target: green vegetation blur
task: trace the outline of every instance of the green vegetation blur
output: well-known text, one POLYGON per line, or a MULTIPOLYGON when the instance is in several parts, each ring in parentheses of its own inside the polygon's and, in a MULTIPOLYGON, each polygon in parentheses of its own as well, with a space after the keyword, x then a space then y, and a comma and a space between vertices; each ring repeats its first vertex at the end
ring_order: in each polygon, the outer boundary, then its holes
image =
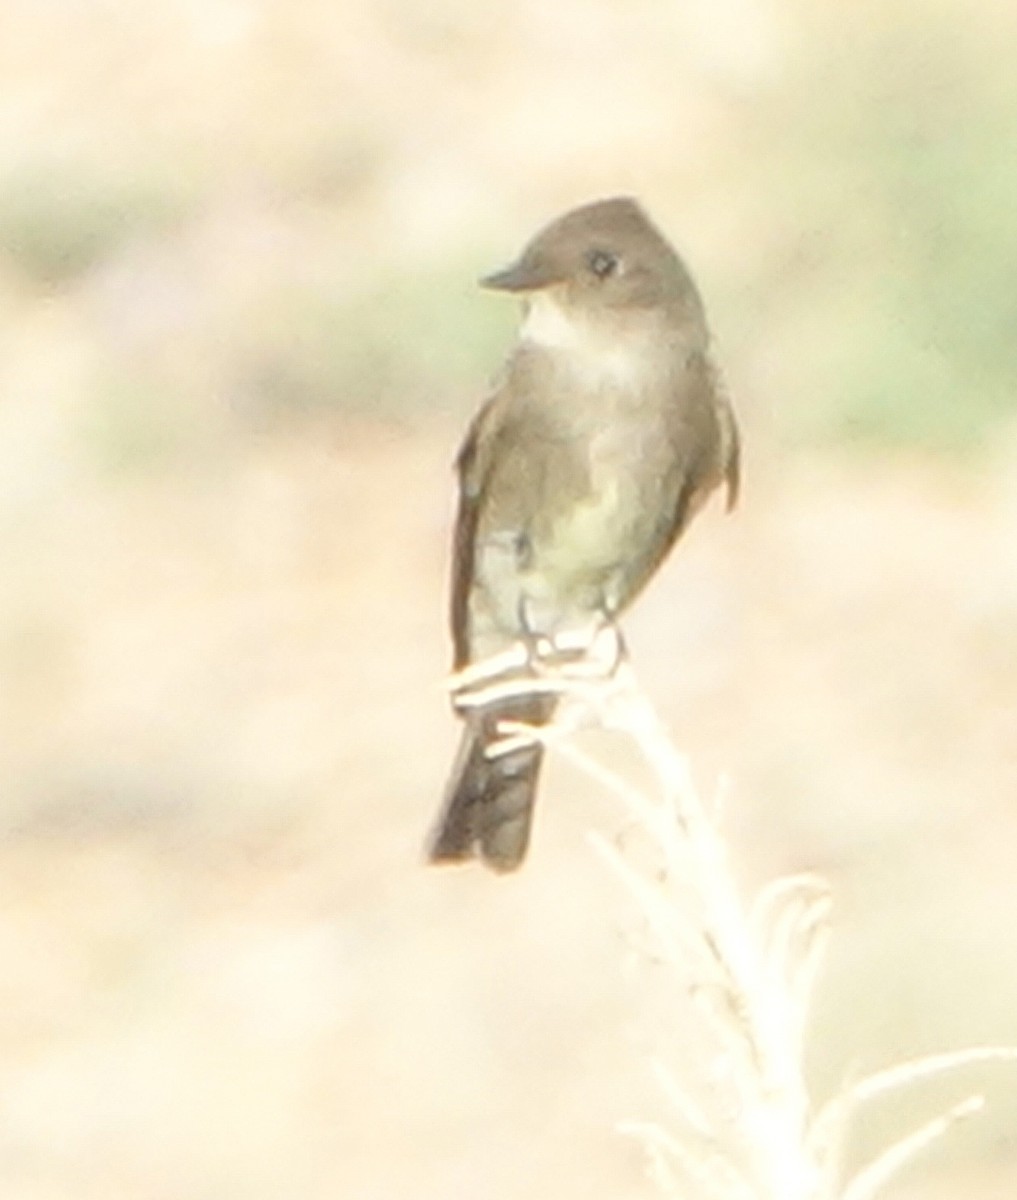
POLYGON ((511 330, 511 313, 472 284, 561 206, 613 191, 637 191, 693 262, 739 385, 789 443, 897 444, 949 451, 979 446, 1016 413, 1017 227, 1011 212, 1017 181, 1017 91, 1007 50, 1014 19, 1000 6, 928 3, 678 6, 664 3, 567 5, 554 20, 515 6, 402 2, 378 6, 251 4, 108 6, 9 4, 0 20, 4 120, 0 132, 0 287, 9 351, 29 372, 54 349, 64 368, 40 385, 49 405, 71 392, 80 451, 104 469, 149 467, 177 456, 214 460, 241 430, 282 429, 295 420, 355 417, 425 421, 438 408, 465 411, 481 391, 511 330))

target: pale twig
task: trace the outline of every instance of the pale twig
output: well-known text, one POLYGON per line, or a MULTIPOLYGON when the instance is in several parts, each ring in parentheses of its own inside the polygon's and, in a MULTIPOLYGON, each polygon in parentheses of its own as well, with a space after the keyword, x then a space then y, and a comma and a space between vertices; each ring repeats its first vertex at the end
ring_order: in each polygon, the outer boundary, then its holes
POLYGON ((979 1095, 972 1095, 952 1107, 947 1111, 896 1142, 878 1156, 874 1161, 857 1173, 842 1193, 841 1200, 870 1200, 887 1182, 924 1149, 944 1134, 957 1122, 981 1110, 984 1106, 984 1099, 979 1095))
POLYGON ((658 903, 653 880, 648 879, 619 852, 617 848, 600 835, 591 832, 590 839, 594 848, 617 875, 638 904, 667 961, 693 956, 702 957, 704 950, 701 938, 693 940, 680 918, 673 910, 658 903))
POLYGON ((493 706, 497 703, 529 696, 545 696, 550 695, 583 697, 589 690, 590 683, 588 678, 570 678, 561 675, 544 677, 524 676, 504 679, 490 684, 481 689, 471 690, 455 693, 454 704, 457 710, 479 709, 493 706))
POLYGON ((562 685, 574 679, 600 681, 612 676, 623 656, 619 634, 615 626, 608 623, 591 627, 564 631, 551 637, 540 637, 531 642, 517 641, 502 652, 468 664, 446 678, 446 688, 453 696, 457 707, 473 707, 501 698, 545 690, 538 683, 544 677, 547 682, 546 690, 568 690, 562 685), (500 692, 501 686, 513 685, 509 693, 500 692))
MULTIPOLYGON (((486 756, 491 759, 497 759, 518 750, 540 745, 546 748, 563 746, 579 726, 576 723, 563 717, 547 724, 539 725, 506 719, 498 721, 497 726, 498 737, 489 744, 486 750, 486 756)), ((580 709, 573 712, 578 716, 580 709)))
MULTIPOLYGON (((754 1200, 754 1193, 750 1184, 732 1164, 710 1146, 697 1152, 653 1123, 627 1121, 619 1125, 619 1131, 638 1140, 652 1156, 657 1157, 658 1167, 674 1161, 687 1176, 699 1184, 718 1200, 736 1200, 739 1196, 747 1200, 754 1200)), ((680 1195, 672 1185, 673 1195, 680 1195)))
POLYGON ((819 1110, 812 1124, 811 1138, 817 1147, 821 1147, 831 1139, 835 1131, 843 1128, 855 1110, 869 1101, 917 1082, 979 1063, 1017 1061, 1017 1047, 997 1046, 969 1048, 925 1056, 873 1072, 856 1081, 845 1086, 841 1092, 819 1110))
POLYGON ((715 1142, 715 1134, 703 1109, 684 1088, 680 1086, 669 1069, 658 1060, 653 1060, 650 1068, 660 1087, 662 1092, 674 1110, 688 1127, 702 1140, 715 1142))
MULTIPOLYGON (((819 1167, 810 1157, 806 1140, 808 1105, 797 1047, 798 1020, 789 1019, 793 1003, 750 935, 750 922, 733 882, 724 844, 692 785, 686 762, 673 747, 645 697, 638 691, 630 671, 622 668, 626 676, 600 697, 603 723, 631 734, 655 773, 664 798, 661 803, 633 801, 654 846, 661 851, 667 868, 662 883, 640 877, 633 867, 626 872, 613 863, 655 929, 668 931, 665 955, 674 962, 674 917, 698 932, 691 944, 707 946, 712 967, 697 989, 714 1038, 728 1064, 726 1076, 735 1093, 734 1109, 738 1114, 738 1129, 728 1132, 749 1162, 755 1195, 784 1200, 803 1200, 815 1196, 819 1167), (669 889, 668 880, 688 879, 697 911, 682 913, 669 889)), ((698 968, 686 957, 683 965, 701 976, 705 965, 700 954, 698 968)), ((785 959, 798 939, 785 931, 785 959)))
POLYGON ((526 667, 530 657, 528 648, 520 641, 500 654, 492 656, 471 664, 449 675, 445 682, 446 689, 452 693, 457 693, 497 679, 526 667))
MULTIPOLYGON (((873 1072, 847 1087, 847 1098, 853 1102, 863 1102, 904 1085, 981 1062, 1017 1061, 1017 1047, 1000 1046, 969 1047, 956 1051, 933 1054, 873 1072)), ((822 1111, 818 1119, 822 1121, 822 1111)))
POLYGON ((591 755, 570 742, 565 741, 560 747, 563 756, 608 790, 614 792, 625 804, 629 812, 633 814, 640 810, 641 805, 645 805, 645 799, 636 787, 627 782, 624 777, 606 767, 591 755))

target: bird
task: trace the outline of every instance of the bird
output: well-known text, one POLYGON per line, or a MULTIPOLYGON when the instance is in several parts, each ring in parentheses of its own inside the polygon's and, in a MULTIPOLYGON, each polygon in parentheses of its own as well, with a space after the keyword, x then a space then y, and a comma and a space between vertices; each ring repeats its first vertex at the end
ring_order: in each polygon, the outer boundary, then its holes
MULTIPOLYGON (((620 195, 575 207, 539 230, 510 266, 480 280, 480 286, 520 296, 523 321, 500 375, 472 421, 456 458, 458 505, 452 541, 450 614, 454 672, 461 672, 521 644, 532 650, 574 631, 610 625, 633 602, 714 490, 724 486, 729 511, 738 500, 741 443, 734 413, 714 357, 702 299, 683 260, 634 198, 620 195)), ((500 874, 518 869, 527 852, 544 747, 534 739, 492 756, 506 720, 539 727, 551 721, 559 698, 534 691, 460 711, 464 727, 437 821, 428 840, 427 857, 433 864, 477 860, 500 874)))

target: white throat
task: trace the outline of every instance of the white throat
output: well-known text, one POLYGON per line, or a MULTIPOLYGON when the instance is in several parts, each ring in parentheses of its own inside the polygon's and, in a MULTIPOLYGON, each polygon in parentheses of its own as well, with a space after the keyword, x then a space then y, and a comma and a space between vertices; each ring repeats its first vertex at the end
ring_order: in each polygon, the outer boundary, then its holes
POLYGON ((581 320, 577 321, 558 301, 556 297, 544 291, 537 291, 528 298, 524 320, 520 330, 521 339, 544 348, 569 350, 583 348, 591 341, 589 323, 581 320))
POLYGON ((543 350, 568 355, 570 368, 588 377, 617 382, 637 382, 644 370, 643 338, 632 330, 604 328, 599 322, 575 315, 550 291, 537 291, 528 298, 525 316, 520 329, 520 340, 543 350))

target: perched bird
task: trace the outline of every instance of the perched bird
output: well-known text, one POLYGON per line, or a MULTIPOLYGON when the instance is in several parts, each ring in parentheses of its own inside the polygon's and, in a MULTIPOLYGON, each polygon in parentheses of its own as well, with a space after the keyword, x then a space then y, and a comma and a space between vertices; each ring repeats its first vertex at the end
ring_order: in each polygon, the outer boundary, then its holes
MULTIPOLYGON (((482 286, 521 294, 525 301, 519 336, 492 394, 472 422, 458 456, 459 505, 454 534, 450 620, 457 671, 509 648, 612 622, 640 591, 713 490, 725 483, 728 509, 736 502, 739 480, 739 439, 734 417, 710 354, 710 339, 700 295, 680 257, 632 198, 611 198, 573 209, 536 234, 514 264, 480 281, 482 286)), ((506 719, 540 725, 550 721, 557 700, 545 694, 506 699, 466 712, 462 741, 428 853, 434 863, 478 858, 498 872, 517 868, 527 849, 543 748, 531 743, 494 758, 487 753, 506 719)))

